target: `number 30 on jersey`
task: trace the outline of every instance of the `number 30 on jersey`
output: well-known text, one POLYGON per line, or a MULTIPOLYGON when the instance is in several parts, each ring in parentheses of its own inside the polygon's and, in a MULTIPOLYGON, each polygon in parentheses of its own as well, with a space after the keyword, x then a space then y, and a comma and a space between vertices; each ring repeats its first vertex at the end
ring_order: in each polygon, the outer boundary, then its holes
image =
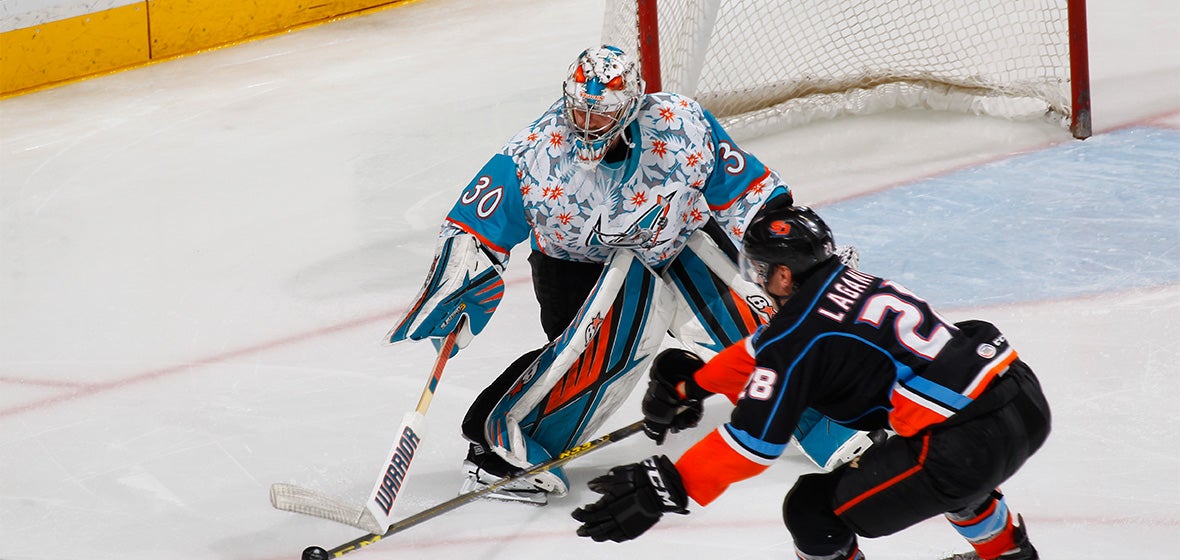
POLYGON ((500 186, 488 189, 491 185, 491 178, 485 175, 478 178, 472 188, 462 194, 460 202, 465 205, 475 204, 475 210, 478 217, 485 219, 494 214, 503 199, 504 187, 500 186))

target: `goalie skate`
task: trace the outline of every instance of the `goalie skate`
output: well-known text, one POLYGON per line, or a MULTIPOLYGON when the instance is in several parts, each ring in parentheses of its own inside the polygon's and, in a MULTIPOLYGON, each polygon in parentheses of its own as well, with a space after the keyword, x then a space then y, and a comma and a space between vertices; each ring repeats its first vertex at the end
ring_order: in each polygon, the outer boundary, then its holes
MULTIPOLYGON (((539 506, 547 505, 548 499, 548 492, 526 480, 512 481, 499 489, 484 495, 481 499, 516 502, 539 506)), ((496 475, 468 460, 462 464, 467 477, 460 490, 460 495, 481 490, 501 481, 503 477, 496 475)))

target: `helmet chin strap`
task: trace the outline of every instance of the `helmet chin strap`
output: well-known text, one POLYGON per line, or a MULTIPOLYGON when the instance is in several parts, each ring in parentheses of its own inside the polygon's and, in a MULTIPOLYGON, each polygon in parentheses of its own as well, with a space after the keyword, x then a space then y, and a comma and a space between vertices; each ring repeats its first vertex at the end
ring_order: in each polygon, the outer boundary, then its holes
POLYGON ((604 153, 603 160, 605 160, 609 157, 617 150, 621 150, 621 156, 618 161, 625 160, 629 153, 634 148, 634 144, 631 139, 628 128, 625 128, 620 134, 613 139, 607 147, 604 153))

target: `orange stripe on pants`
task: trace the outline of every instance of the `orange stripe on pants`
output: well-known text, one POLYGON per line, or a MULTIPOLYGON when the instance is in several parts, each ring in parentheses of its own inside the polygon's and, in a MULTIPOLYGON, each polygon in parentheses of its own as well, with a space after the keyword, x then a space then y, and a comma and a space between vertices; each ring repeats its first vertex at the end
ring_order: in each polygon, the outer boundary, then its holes
POLYGON ((926 433, 923 437, 922 449, 916 465, 880 484, 862 493, 845 503, 836 508, 833 512, 838 516, 842 514, 858 504, 919 472, 923 469, 929 448, 930 433, 926 433))

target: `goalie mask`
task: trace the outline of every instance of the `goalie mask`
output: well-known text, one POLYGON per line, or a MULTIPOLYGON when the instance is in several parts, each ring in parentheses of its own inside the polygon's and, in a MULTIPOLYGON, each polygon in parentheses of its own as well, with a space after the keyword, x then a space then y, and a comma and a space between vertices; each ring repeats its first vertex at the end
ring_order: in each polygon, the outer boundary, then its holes
POLYGON ((743 236, 740 263, 741 274, 747 280, 764 288, 775 265, 784 265, 790 270, 795 283, 800 283, 807 274, 834 256, 836 251, 831 231, 821 218, 809 208, 802 206, 788 206, 760 212, 752 219, 743 236))
POLYGON ((568 75, 563 84, 564 112, 574 136, 574 147, 579 163, 589 167, 597 165, 616 139, 635 118, 645 87, 635 60, 616 47, 605 45, 584 50, 570 67, 568 75))

